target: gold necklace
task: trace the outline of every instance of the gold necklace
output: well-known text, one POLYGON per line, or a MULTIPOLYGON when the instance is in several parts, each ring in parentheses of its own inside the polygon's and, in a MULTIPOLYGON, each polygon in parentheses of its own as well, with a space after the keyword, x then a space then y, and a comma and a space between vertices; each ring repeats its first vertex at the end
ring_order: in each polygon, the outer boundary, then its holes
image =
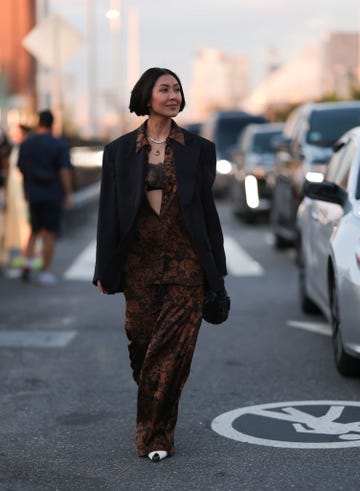
MULTIPOLYGON (((163 139, 164 140, 159 140, 159 141, 152 138, 153 137, 148 136, 148 138, 149 140, 157 145, 161 145, 161 146, 166 142, 167 138, 163 139)), ((152 148, 156 157, 160 156, 161 152, 160 149, 155 149, 154 150, 152 146, 151 148, 152 148)))
POLYGON ((148 135, 149 140, 154 143, 157 144, 161 144, 166 142, 167 138, 167 136, 165 139, 161 140, 156 140, 152 138, 152 137, 148 135))
POLYGON ((155 150, 154 148, 154 152, 155 156, 160 156, 161 153, 159 149, 157 149, 155 150))

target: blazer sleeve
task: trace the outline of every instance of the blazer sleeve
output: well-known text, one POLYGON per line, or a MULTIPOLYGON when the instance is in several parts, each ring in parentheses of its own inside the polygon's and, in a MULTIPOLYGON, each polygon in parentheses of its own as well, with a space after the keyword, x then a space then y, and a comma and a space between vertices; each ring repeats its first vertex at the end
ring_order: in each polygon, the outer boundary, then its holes
POLYGON ((106 290, 106 278, 113 259, 116 255, 118 248, 120 237, 120 231, 117 206, 116 181, 115 177, 114 160, 111 154, 111 147, 106 146, 104 150, 103 158, 101 184, 98 214, 96 258, 95 269, 93 280, 95 286, 98 280, 102 281, 104 287, 106 290))
POLYGON ((201 160, 203 172, 202 202, 205 213, 205 217, 208 236, 218 272, 219 276, 222 277, 227 275, 226 258, 224 248, 224 243, 222 230, 213 195, 212 188, 216 175, 216 158, 215 145, 211 142, 208 141, 206 145, 203 146, 201 160))

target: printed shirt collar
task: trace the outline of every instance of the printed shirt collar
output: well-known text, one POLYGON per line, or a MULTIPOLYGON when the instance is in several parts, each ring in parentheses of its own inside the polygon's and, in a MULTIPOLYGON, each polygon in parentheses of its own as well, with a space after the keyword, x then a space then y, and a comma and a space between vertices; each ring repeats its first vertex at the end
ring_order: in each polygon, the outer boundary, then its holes
MULTIPOLYGON (((137 129, 136 148, 136 152, 138 152, 145 146, 150 145, 150 144, 146 136, 147 120, 137 129)), ((171 123, 171 129, 168 138, 177 142, 180 144, 185 145, 185 139, 184 134, 181 128, 172 120, 171 123)))

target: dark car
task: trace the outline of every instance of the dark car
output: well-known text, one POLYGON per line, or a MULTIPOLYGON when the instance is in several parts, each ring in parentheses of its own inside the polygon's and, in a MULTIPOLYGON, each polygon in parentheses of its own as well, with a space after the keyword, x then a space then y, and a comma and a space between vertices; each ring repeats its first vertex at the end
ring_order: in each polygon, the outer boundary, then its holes
POLYGON ((255 123, 265 123, 268 121, 262 116, 257 116, 241 111, 215 111, 209 117, 202 126, 201 135, 206 138, 214 142, 216 146, 217 156, 217 172, 214 187, 214 192, 221 194, 227 194, 230 188, 230 185, 233 178, 233 167, 231 163, 231 152, 241 133, 248 124, 255 123))
POLYGON ((332 153, 332 147, 339 137, 348 130, 360 124, 360 101, 350 101, 346 102, 320 103, 307 103, 300 106, 291 113, 285 124, 283 136, 278 143, 275 170, 275 186, 273 192, 271 212, 271 223, 275 241, 275 246, 279 248, 295 244, 296 236, 296 218, 297 210, 303 196, 303 186, 305 181, 321 181, 332 153))
POLYGON ((240 216, 248 223, 253 221, 260 214, 268 213, 270 211, 273 185, 273 172, 275 160, 275 149, 272 142, 282 134, 283 127, 283 123, 270 123, 266 124, 251 124, 246 127, 240 136, 238 144, 234 149, 232 161, 235 167, 234 179, 231 188, 232 207, 235 214, 240 216))

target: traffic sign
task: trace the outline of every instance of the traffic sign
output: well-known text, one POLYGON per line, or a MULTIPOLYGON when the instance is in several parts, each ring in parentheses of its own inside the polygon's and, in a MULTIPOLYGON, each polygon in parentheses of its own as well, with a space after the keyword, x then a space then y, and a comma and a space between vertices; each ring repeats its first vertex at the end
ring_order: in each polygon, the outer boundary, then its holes
POLYGON ((82 45, 84 41, 80 33, 70 24, 63 19, 58 14, 54 13, 48 16, 33 28, 22 41, 23 46, 38 60, 43 64, 52 68, 59 68, 68 62, 75 53, 82 45))
POLYGON ((213 420, 211 427, 216 432, 225 437, 242 442, 275 447, 294 448, 323 449, 351 447, 360 447, 360 402, 346 401, 325 401, 299 401, 272 403, 239 408, 222 414, 213 420))

